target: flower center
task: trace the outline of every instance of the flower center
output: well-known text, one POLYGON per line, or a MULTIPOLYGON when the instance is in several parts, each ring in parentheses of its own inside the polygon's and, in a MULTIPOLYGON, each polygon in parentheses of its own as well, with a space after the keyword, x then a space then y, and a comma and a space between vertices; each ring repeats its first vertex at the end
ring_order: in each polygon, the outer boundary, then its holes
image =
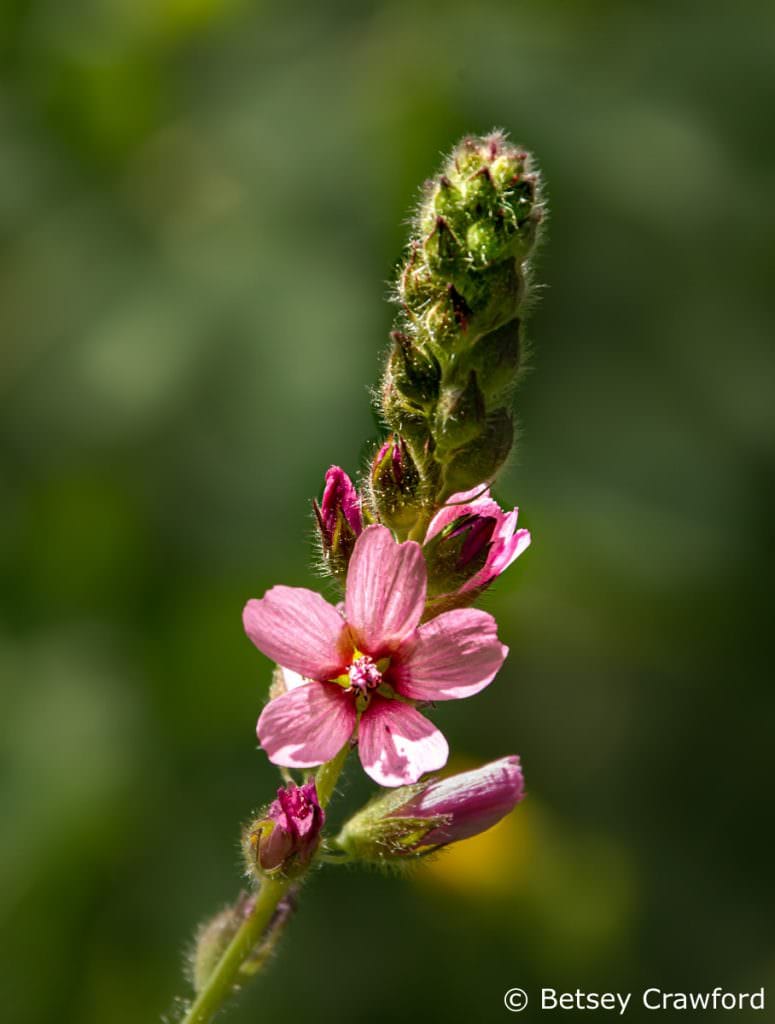
POLYGON ((381 684, 383 677, 382 673, 372 658, 367 655, 361 655, 353 661, 348 670, 350 688, 360 695, 375 689, 381 684))

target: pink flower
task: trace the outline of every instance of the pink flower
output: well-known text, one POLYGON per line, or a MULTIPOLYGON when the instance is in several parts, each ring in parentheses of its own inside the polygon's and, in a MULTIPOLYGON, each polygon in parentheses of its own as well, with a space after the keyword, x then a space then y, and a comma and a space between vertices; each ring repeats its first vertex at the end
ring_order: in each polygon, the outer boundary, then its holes
POLYGON ((272 763, 299 768, 316 766, 334 757, 358 728, 359 756, 366 772, 384 787, 414 782, 424 773, 445 765, 449 747, 441 732, 417 710, 416 703, 469 697, 490 684, 509 650, 498 641, 494 617, 480 610, 458 609, 440 615, 420 626, 426 599, 426 569, 421 547, 414 542, 397 543, 386 526, 367 526, 356 542, 348 570, 344 614, 317 594, 304 588, 274 587, 261 599, 248 601, 242 617, 247 635, 264 654, 306 681, 269 700, 256 725, 259 740, 272 763))
POLYGON ((431 610, 471 601, 511 564, 529 546, 531 539, 529 530, 516 530, 518 508, 506 514, 491 497, 488 486, 484 484, 469 491, 453 494, 429 523, 424 543, 424 551, 434 585, 429 604, 431 610))

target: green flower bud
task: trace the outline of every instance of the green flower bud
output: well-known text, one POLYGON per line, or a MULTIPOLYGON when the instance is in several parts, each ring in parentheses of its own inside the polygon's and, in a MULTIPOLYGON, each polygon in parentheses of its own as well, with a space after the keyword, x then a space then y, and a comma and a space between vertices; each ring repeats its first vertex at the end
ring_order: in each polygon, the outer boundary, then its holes
POLYGON ((463 196, 459 189, 453 185, 448 177, 442 174, 433 193, 432 208, 436 215, 447 218, 455 219, 463 205, 463 196))
POLYGON ((470 354, 470 360, 476 372, 478 381, 484 395, 493 397, 506 393, 514 384, 519 370, 522 353, 522 326, 520 318, 514 318, 503 326, 479 338, 470 354))
POLYGON ((442 500, 454 493, 466 490, 472 486, 472 481, 492 481, 508 457, 513 443, 514 433, 513 418, 510 410, 502 407, 488 417, 483 430, 475 440, 457 450, 444 466, 442 500))
POLYGON ((434 227, 426 239, 424 245, 425 256, 430 270, 437 273, 451 273, 463 267, 463 249, 461 244, 447 222, 443 217, 437 217, 434 227))
POLYGON ((488 267, 508 256, 511 243, 510 233, 503 217, 494 217, 474 222, 468 229, 466 237, 466 243, 469 251, 472 264, 475 268, 483 268, 488 267))
POLYGON ((464 182, 464 191, 467 210, 474 216, 491 216, 500 204, 501 198, 488 165, 484 164, 464 182))
POLYGON ((480 434, 485 424, 485 406, 484 397, 478 385, 476 374, 472 369, 463 387, 449 386, 443 390, 437 407, 434 423, 434 436, 440 454, 460 447, 470 442, 480 434))
POLYGON ((431 273, 423 257, 420 242, 412 242, 407 260, 401 271, 398 284, 398 296, 411 318, 412 311, 417 308, 433 294, 434 281, 431 273))
POLYGON ((470 320, 473 313, 464 297, 453 284, 449 284, 425 313, 423 324, 425 331, 425 338, 429 348, 439 360, 442 366, 447 362, 456 347, 466 340, 470 320))
POLYGON ((380 521, 400 534, 410 529, 418 518, 419 496, 421 478, 414 461, 404 440, 398 435, 393 434, 382 445, 373 460, 370 478, 372 506, 380 521))
POLYGON ((430 406, 438 397, 441 372, 437 361, 433 354, 416 346, 408 335, 395 330, 391 336, 394 343, 394 348, 389 361, 389 366, 392 382, 406 399, 420 406, 430 406))

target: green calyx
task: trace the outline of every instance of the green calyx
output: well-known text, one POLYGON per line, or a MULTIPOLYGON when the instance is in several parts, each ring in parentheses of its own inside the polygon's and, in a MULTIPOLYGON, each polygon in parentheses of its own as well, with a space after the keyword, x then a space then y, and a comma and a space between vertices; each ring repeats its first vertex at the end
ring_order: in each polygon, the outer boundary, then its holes
POLYGON ((423 817, 402 813, 404 807, 412 797, 423 790, 426 784, 420 783, 379 794, 347 821, 334 842, 334 847, 346 854, 348 861, 356 861, 373 866, 399 868, 410 864, 437 848, 424 843, 425 838, 435 829, 448 823, 448 815, 430 815, 423 817))
POLYGON ((496 132, 484 137, 464 139, 453 151, 438 178, 427 183, 398 279, 396 297, 402 308, 383 380, 381 409, 386 424, 405 439, 422 478, 421 493, 430 510, 455 491, 468 489, 483 481, 491 481, 506 460, 513 442, 512 395, 522 364, 524 304, 531 288, 529 263, 543 215, 539 176, 526 152, 508 142, 504 134, 496 132))

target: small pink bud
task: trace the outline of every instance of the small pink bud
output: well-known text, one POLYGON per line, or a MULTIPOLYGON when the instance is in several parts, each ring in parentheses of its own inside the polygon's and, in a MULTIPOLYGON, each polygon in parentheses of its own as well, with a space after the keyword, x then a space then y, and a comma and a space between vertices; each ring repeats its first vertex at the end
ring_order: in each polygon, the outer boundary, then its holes
POLYGON ((310 781, 301 786, 291 784, 278 790, 277 797, 262 817, 253 822, 244 832, 243 847, 250 867, 261 872, 271 873, 280 872, 289 873, 295 867, 302 867, 309 863, 318 846, 325 815, 318 801, 315 781, 310 781))
POLYGON ((321 502, 313 501, 323 555, 334 574, 344 574, 357 537, 363 531, 363 520, 360 497, 348 475, 339 466, 331 466, 326 474, 324 490, 321 502))

